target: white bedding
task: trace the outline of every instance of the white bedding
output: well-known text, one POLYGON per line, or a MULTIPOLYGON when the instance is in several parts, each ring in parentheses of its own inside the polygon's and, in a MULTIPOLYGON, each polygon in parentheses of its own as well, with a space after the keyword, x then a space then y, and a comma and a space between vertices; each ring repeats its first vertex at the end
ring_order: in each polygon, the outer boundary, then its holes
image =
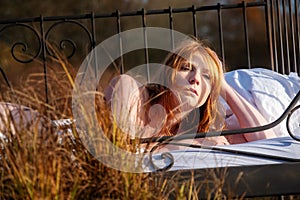
MULTIPOLYGON (((225 78, 228 83, 240 94, 259 110, 261 114, 265 117, 268 122, 272 122, 281 116, 281 115, 293 99, 300 89, 300 77, 295 73, 291 73, 288 75, 283 75, 266 69, 260 68, 253 69, 243 69, 225 73, 225 78)), ((286 127, 286 120, 282 120, 284 121, 274 128, 274 130, 278 137, 283 136, 289 136, 286 127)), ((300 127, 298 126, 300 122, 300 111, 296 113, 291 121, 294 125, 298 127, 300 133, 300 127)), ((237 123, 233 116, 227 120, 231 123, 237 123)), ((227 113, 231 112, 228 106, 225 105, 227 109, 227 113)))
MULTIPOLYGON (((278 158, 272 159, 257 155, 253 156, 242 154, 231 153, 207 149, 189 148, 186 150, 179 150, 170 152, 174 158, 174 164, 169 171, 192 169, 214 168, 221 167, 246 166, 255 165, 277 164, 287 162, 289 161, 285 159, 294 159, 300 161, 300 142, 298 142, 289 137, 278 137, 278 138, 262 140, 253 142, 232 145, 216 146, 220 148, 241 151, 259 154, 264 155, 268 155, 275 156, 278 158)), ((158 154, 153 154, 153 160, 156 165, 161 168, 165 167, 170 163, 170 159, 162 159, 160 153, 156 153, 158 154)), ((149 157, 147 156, 144 161, 144 172, 151 172, 155 171, 154 167, 149 163, 149 157)))
MULTIPOLYGON (((288 162, 288 159, 300 161, 300 143, 290 137, 286 128, 286 119, 273 129, 278 138, 268 139, 241 144, 217 146, 219 148, 241 151, 259 154, 255 156, 251 156, 244 154, 231 153, 207 149, 190 148, 186 150, 170 151, 174 158, 174 164, 170 171, 186 169, 192 169, 211 168, 256 165, 274 164, 288 162), (271 159, 259 155, 269 155, 278 157, 271 159)), ((280 117, 300 89, 300 78, 295 72, 288 75, 284 75, 265 69, 257 68, 255 69, 243 69, 225 73, 225 80, 240 94, 256 107, 269 122, 272 122, 280 117)), ((153 162, 162 169, 170 163, 170 159, 162 159, 160 153, 153 155, 153 162)), ((293 132, 299 133, 298 136, 300 136, 300 110, 295 113, 290 123, 294 125, 293 132)), ((150 157, 146 157, 144 161, 144 168, 146 172, 156 171, 149 162, 150 157)), ((229 123, 237 123, 236 118, 232 116, 226 120, 229 123)), ((225 105, 227 114, 232 113, 228 105, 222 101, 225 105)))

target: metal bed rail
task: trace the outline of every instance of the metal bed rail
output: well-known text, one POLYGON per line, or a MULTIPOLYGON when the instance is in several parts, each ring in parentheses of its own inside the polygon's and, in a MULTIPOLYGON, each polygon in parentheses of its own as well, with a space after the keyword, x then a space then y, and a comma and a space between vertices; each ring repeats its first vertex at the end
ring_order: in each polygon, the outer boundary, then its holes
MULTIPOLYGON (((102 27, 96 26, 99 20, 109 19, 114 20, 115 34, 119 33, 126 29, 126 23, 122 22, 127 18, 136 17, 140 18, 139 27, 148 27, 147 20, 150 16, 154 16, 168 15, 169 29, 174 30, 175 16, 178 14, 187 13, 191 14, 191 18, 186 20, 192 20, 191 32, 196 37, 201 37, 201 32, 202 28, 199 24, 202 19, 198 17, 201 12, 212 12, 217 16, 218 38, 215 38, 216 48, 225 65, 227 59, 224 26, 224 15, 225 11, 241 10, 242 14, 241 22, 243 25, 243 29, 240 33, 244 38, 244 52, 240 53, 246 56, 247 68, 255 67, 252 63, 254 59, 251 54, 256 49, 252 49, 249 36, 249 19, 248 14, 252 8, 258 9, 265 14, 265 34, 268 47, 269 56, 267 59, 272 70, 282 73, 296 72, 300 74, 299 15, 299 0, 266 0, 255 2, 247 2, 243 1, 235 4, 223 4, 219 3, 215 5, 200 6, 194 5, 190 7, 180 8, 170 8, 155 10, 149 10, 143 9, 135 11, 125 12, 116 11, 111 13, 93 13, 79 15, 59 16, 42 16, 29 18, 0 20, 0 42, 7 43, 10 47, 11 58, 18 62, 26 64, 38 59, 42 61, 44 77, 45 103, 49 102, 47 73, 48 69, 47 62, 50 56, 54 56, 49 44, 54 43, 65 53, 68 59, 73 58, 78 51, 86 55, 104 38, 100 38, 99 33, 104 32, 102 27), (69 24, 75 26, 83 33, 76 33, 80 35, 80 40, 84 36, 87 40, 85 49, 79 49, 82 47, 73 38, 65 36, 61 38, 54 38, 50 36, 60 27, 67 29, 69 24), (27 34, 13 41, 7 39, 10 30, 18 27, 18 30, 24 30, 27 34), (33 40, 37 43, 34 47, 32 46, 33 40)), ((148 68, 149 66, 149 53, 146 45, 144 52, 144 58, 148 68)), ((120 60, 119 69, 120 73, 125 73, 125 69, 122 56, 120 60)), ((122 40, 120 40, 120 50, 122 53, 122 40)))

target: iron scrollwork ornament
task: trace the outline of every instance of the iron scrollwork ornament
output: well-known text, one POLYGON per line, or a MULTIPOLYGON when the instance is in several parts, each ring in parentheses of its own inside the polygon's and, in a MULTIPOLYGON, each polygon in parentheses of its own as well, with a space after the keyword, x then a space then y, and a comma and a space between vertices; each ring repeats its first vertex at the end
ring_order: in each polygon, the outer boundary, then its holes
POLYGON ((28 30, 33 33, 34 38, 36 38, 38 42, 38 47, 34 52, 36 53, 30 53, 29 49, 30 45, 29 46, 28 42, 22 41, 14 41, 11 48, 11 54, 13 58, 17 61, 21 63, 29 63, 36 59, 41 53, 42 47, 42 40, 40 35, 37 30, 33 27, 27 24, 22 23, 19 23, 15 24, 10 24, 6 26, 4 26, 1 30, 0 28, 0 33, 4 33, 7 30, 13 28, 19 27, 24 28, 28 30))

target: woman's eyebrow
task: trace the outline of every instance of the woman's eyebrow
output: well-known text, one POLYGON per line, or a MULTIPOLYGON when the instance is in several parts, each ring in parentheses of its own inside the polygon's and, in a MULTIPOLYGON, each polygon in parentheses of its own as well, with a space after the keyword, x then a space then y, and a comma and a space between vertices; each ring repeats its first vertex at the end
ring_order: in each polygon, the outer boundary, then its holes
POLYGON ((191 64, 191 67, 196 70, 198 70, 202 73, 210 73, 210 71, 208 67, 202 66, 197 66, 193 64, 191 64))
POLYGON ((200 66, 196 65, 189 61, 185 60, 184 62, 183 60, 183 64, 185 64, 191 67, 191 69, 198 70, 202 72, 203 73, 210 73, 210 71, 208 67, 206 66, 200 66))
POLYGON ((195 65, 188 61, 184 61, 183 63, 182 61, 182 64, 188 66, 192 68, 190 69, 197 69, 197 67, 195 65))
POLYGON ((206 67, 202 68, 201 71, 205 73, 209 73, 211 71, 206 67))

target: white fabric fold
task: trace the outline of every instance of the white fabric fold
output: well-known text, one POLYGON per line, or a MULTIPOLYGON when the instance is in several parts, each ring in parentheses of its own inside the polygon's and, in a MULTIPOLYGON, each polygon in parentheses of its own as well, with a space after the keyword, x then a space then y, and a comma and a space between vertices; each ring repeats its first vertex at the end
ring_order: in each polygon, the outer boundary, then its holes
MULTIPOLYGON (((295 73, 291 73, 288 75, 283 75, 267 69, 259 68, 253 69, 245 69, 237 70, 225 73, 225 78, 228 83, 240 94, 259 110, 260 113, 265 117, 268 122, 272 122, 280 117, 281 115, 288 106, 300 89, 300 77, 295 73)), ((278 136, 289 136, 286 127, 286 119, 280 125, 276 126, 274 130, 278 136)), ((290 124, 296 129, 300 122, 300 111, 294 114, 293 121, 292 119, 290 124)), ((227 105, 224 106, 228 109, 230 108, 227 105)), ((231 118, 230 123, 234 123, 231 118)), ((231 112, 227 110, 227 114, 231 112)))

